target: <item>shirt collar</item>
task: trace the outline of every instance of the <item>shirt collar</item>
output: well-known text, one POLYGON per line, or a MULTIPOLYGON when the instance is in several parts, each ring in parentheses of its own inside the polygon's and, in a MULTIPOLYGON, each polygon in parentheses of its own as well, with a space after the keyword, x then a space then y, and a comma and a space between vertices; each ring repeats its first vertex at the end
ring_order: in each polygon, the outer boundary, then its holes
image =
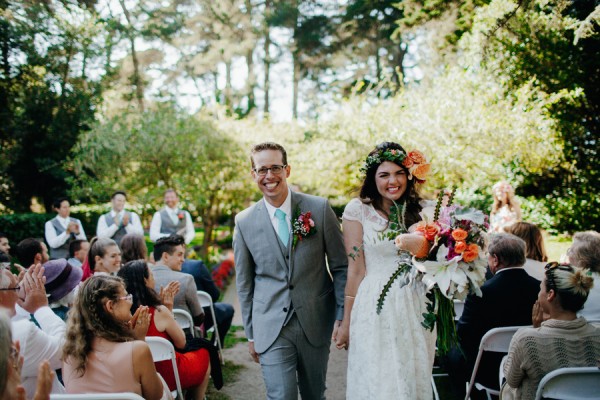
POLYGON ((524 270, 523 266, 519 266, 517 267, 509 267, 500 269, 496 271, 496 275, 501 272, 509 270, 524 270))
POLYGON ((64 218, 61 216, 57 214, 56 219, 63 225, 67 225, 69 223, 70 217, 64 218))
POLYGON ((281 206, 277 208, 277 207, 272 206, 268 201, 264 200, 268 212, 271 219, 273 219, 276 211, 278 208, 282 210, 286 215, 286 218, 291 219, 291 189, 288 188, 288 194, 286 198, 286 199, 281 206))
POLYGON ((119 212, 117 212, 113 209, 111 209, 111 216, 113 217, 117 215, 123 215, 125 211, 124 209, 119 212))
POLYGON ((165 209, 166 209, 168 213, 169 212, 173 214, 177 214, 179 210, 178 207, 173 208, 169 208, 171 207, 165 205, 165 209))

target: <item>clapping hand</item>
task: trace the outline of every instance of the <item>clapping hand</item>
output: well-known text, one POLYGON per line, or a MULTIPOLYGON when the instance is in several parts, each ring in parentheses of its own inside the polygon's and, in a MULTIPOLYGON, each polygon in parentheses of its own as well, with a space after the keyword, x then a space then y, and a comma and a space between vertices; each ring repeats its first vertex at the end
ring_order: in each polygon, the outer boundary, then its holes
POLYGON ((174 299, 175 295, 179 292, 180 288, 180 283, 177 281, 172 281, 165 287, 167 288, 161 286, 159 294, 162 304, 166 307, 172 312, 174 304, 174 299))
POLYGON ((33 400, 46 400, 50 399, 50 394, 52 390, 52 386, 55 374, 50 368, 49 363, 46 359, 40 364, 38 369, 37 384, 36 391, 33 397, 33 400))
POLYGON ((145 339, 150 322, 150 315, 148 310, 148 306, 139 306, 132 317, 128 323, 129 328, 132 330, 134 338, 137 340, 143 340, 145 339))
POLYGON ((33 314, 40 308, 48 305, 48 301, 45 288, 46 277, 44 275, 44 269, 41 264, 37 264, 30 267, 28 271, 24 274, 20 283, 21 288, 19 294, 18 304, 24 309, 31 314, 33 314))
POLYGON ((127 226, 129 222, 129 214, 125 213, 124 214, 124 215, 121 222, 122 222, 122 226, 127 226))
POLYGON ((75 222, 70 222, 67 228, 67 231, 70 233, 79 234, 79 227, 77 223, 75 222))

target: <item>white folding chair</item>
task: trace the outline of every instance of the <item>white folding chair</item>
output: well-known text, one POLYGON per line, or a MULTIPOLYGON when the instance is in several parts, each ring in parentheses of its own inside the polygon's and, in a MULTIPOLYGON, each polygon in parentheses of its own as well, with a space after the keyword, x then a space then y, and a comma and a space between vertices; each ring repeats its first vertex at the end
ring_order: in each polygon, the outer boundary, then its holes
POLYGON ((164 338, 152 336, 146 336, 146 342, 149 346, 152 354, 153 361, 156 362, 168 360, 171 360, 175 378, 177 390, 171 392, 173 397, 183 399, 183 395, 176 360, 176 356, 174 347, 172 343, 164 338))
POLYGON ((454 301, 453 299, 455 315, 455 320, 458 321, 463 313, 465 301, 463 300, 459 300, 455 299, 454 301))
POLYGON ((504 327, 494 328, 488 331, 482 338, 470 381, 468 384, 465 400, 470 399, 470 394, 474 386, 479 390, 485 390, 488 398, 488 400, 491 400, 491 395, 499 396, 499 391, 494 389, 489 388, 475 382, 475 380, 480 362, 484 351, 493 352, 508 353, 510 342, 515 332, 523 326, 513 326, 511 327, 504 327))
POLYGON ((221 355, 221 360, 223 360, 222 353, 222 345, 220 339, 217 323, 216 315, 215 314, 213 302, 211 296, 207 292, 203 291, 197 291, 197 294, 199 302, 202 307, 209 307, 210 309, 213 322, 213 326, 205 332, 210 332, 214 330, 214 335, 216 338, 217 347, 220 355, 221 355))
POLYGON ((182 329, 188 329, 191 333, 192 337, 196 337, 196 333, 195 328, 192 317, 186 310, 174 308, 173 311, 173 315, 175 320, 182 329))
POLYGON ((144 400, 144 398, 134 393, 90 393, 86 394, 50 394, 50 400, 144 400))
POLYGON ((572 367, 570 368, 561 368, 548 373, 542 379, 539 384, 536 394, 536 400, 547 398, 566 400, 577 400, 598 399, 600 392, 600 367, 572 367))

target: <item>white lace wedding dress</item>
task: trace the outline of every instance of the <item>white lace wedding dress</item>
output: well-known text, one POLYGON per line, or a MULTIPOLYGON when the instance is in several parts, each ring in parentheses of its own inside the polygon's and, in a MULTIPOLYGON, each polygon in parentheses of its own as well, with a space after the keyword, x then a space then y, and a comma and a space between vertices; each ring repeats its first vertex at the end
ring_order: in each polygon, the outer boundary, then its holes
POLYGON ((385 301, 380 315, 376 314, 376 304, 383 287, 398 266, 398 253, 392 241, 380 237, 387 224, 387 220, 380 216, 372 206, 364 204, 357 199, 353 199, 345 208, 343 219, 360 222, 363 227, 364 252, 366 264, 366 275, 360 285, 355 299, 351 315, 347 384, 347 399, 365 400, 432 399, 431 375, 435 351, 435 332, 430 332, 421 326, 422 313, 426 311, 425 286, 420 282, 412 282, 401 288, 399 281, 404 281, 404 277, 400 277, 393 285, 385 301))

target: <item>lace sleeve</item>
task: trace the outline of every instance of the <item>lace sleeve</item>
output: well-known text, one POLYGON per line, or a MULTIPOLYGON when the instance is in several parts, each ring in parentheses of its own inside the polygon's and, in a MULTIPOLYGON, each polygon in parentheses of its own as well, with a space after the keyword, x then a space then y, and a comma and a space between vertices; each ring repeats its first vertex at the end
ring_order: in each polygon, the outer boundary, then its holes
POLYGON ((363 219, 363 206, 362 202, 358 199, 354 197, 347 205, 344 210, 342 218, 351 221, 358 221, 362 223, 363 219))

